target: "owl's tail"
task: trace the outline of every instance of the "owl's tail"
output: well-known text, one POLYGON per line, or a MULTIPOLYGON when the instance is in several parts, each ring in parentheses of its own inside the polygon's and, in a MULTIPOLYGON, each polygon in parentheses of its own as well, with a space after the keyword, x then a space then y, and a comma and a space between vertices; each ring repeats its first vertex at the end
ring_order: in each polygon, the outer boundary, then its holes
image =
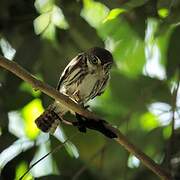
POLYGON ((38 128, 42 130, 44 132, 50 132, 52 134, 54 133, 56 129, 59 124, 61 119, 56 112, 55 104, 51 104, 35 121, 36 124, 38 128))

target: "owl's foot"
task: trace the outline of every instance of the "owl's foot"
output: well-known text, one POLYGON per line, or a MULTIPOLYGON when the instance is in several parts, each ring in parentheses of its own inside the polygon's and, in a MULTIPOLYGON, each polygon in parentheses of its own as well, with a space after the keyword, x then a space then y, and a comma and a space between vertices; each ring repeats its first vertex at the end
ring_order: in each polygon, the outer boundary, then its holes
MULTIPOLYGON (((80 115, 81 114, 75 113, 77 122, 74 123, 75 127, 76 125, 77 127, 80 132, 84 132, 84 134, 87 130, 86 131, 86 126, 85 121, 88 119, 86 118, 85 117, 80 115)), ((79 104, 85 109, 87 109, 91 106, 88 105, 85 105, 82 103, 83 104, 79 104)))
POLYGON ((110 138, 117 138, 117 137, 116 133, 112 131, 112 130, 107 127, 107 123, 108 124, 105 120, 99 119, 100 120, 89 119, 76 113, 77 122, 73 122, 74 126, 78 127, 79 131, 82 132, 86 132, 86 128, 87 128, 99 131, 100 132, 106 136, 110 138))
POLYGON ((84 117, 76 113, 77 124, 75 125, 77 126, 79 131, 82 132, 86 133, 84 132, 86 132, 86 127, 84 117))

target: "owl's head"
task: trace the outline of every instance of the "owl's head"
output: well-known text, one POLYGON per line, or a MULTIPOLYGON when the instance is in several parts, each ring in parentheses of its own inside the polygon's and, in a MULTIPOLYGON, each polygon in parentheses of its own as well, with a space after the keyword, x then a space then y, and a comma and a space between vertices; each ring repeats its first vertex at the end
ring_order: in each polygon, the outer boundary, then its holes
POLYGON ((94 69, 94 70, 98 68, 98 69, 102 69, 106 72, 110 72, 109 71, 113 63, 113 58, 111 53, 107 50, 103 48, 98 47, 94 47, 86 51, 87 57, 87 61, 88 61, 87 63, 90 68, 94 69))

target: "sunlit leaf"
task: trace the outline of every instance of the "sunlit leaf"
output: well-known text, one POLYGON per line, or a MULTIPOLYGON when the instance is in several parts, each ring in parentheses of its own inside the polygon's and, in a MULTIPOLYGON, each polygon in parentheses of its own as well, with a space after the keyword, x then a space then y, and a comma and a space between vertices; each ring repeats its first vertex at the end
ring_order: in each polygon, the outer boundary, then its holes
POLYGON ((172 117, 171 106, 169 104, 161 102, 157 102, 150 104, 148 108, 150 112, 156 116, 157 118, 158 116, 158 119, 159 123, 163 126, 168 125, 170 122, 172 117))
MULTIPOLYGON (((68 141, 68 143, 67 141, 65 145, 64 145, 69 154, 73 157, 77 158, 79 157, 79 153, 78 150, 74 144, 70 141, 68 141)), ((64 142, 67 138, 62 128, 58 127, 55 132, 54 135, 59 141, 64 142)))
POLYGON ((158 0, 157 3, 157 8, 158 12, 157 10, 159 16, 162 18, 166 18, 167 17, 171 14, 172 14, 171 11, 173 8, 173 6, 175 2, 173 2, 170 0, 165 0, 167 1, 162 0, 158 0))
POLYGON ((1 172, 3 168, 7 163, 13 159, 22 152, 23 152, 32 147, 33 147, 34 143, 33 141, 30 141, 26 138, 22 138, 16 141, 11 145, 0 153, 0 172, 1 172))
POLYGON ((47 29, 51 22, 50 21, 51 15, 49 12, 47 13, 42 14, 35 19, 33 23, 34 23, 34 29, 36 34, 38 35, 42 33, 47 29))
POLYGON ((147 113, 143 114, 140 118, 140 122, 141 126, 144 130, 149 131, 159 126, 159 123, 156 116, 154 114, 150 113, 147 113))
POLYGON ((165 8, 161 8, 163 9, 159 9, 158 12, 158 13, 161 18, 166 18, 169 14, 169 10, 165 8))
POLYGON ((157 43, 158 42, 158 38, 155 37, 155 33, 156 34, 159 22, 155 19, 149 18, 147 21, 147 27, 145 35, 145 47, 146 63, 144 67, 144 74, 151 77, 155 77, 161 79, 166 79, 165 68, 161 62, 161 53, 160 48, 157 43))
POLYGON ((142 69, 145 62, 144 42, 142 40, 135 31, 133 31, 131 27, 124 19, 116 18, 102 24, 98 30, 98 31, 101 37, 106 41, 107 37, 112 39, 114 44, 113 54, 118 68, 121 72, 130 77, 135 77, 140 74, 142 73, 142 69))
POLYGON ((103 21, 108 14, 109 10, 105 5, 99 2, 95 2, 94 0, 83 0, 84 7, 83 8, 81 14, 82 18, 83 16, 87 22, 92 26, 97 28, 100 24, 102 24, 103 21))
MULTIPOLYGON (((38 177, 47 175, 52 174, 59 174, 57 167, 55 163, 52 158, 52 155, 51 154, 49 155, 44 159, 34 166, 31 170, 32 174, 34 175, 32 176, 38 177)), ((48 143, 44 143, 46 144, 41 144, 32 161, 31 160, 31 164, 35 163, 37 161, 45 155, 50 151, 50 144, 48 143)))
POLYGON ((34 7, 35 5, 36 9, 41 13, 44 13, 52 10, 54 4, 54 0, 35 0, 34 7))
POLYGON ((39 145, 44 143, 48 141, 49 141, 49 133, 45 133, 41 132, 36 139, 36 145, 39 145))
POLYGON ((56 28, 54 24, 52 23, 51 22, 42 34, 42 37, 51 41, 54 41, 55 40, 55 36, 56 28))
MULTIPOLYGON (((24 161, 22 161, 16 168, 16 175, 15 180, 19 180, 20 177, 28 170, 28 166, 26 162, 24 161)), ((30 173, 27 173, 25 178, 27 179, 25 180, 33 180, 34 179, 30 173)))
POLYGON ((129 154, 128 163, 129 164, 127 164, 129 168, 135 168, 139 167, 140 163, 140 160, 135 157, 136 156, 130 155, 129 154))
POLYGON ((64 29, 68 29, 69 27, 68 23, 65 18, 63 14, 61 9, 57 6, 54 6, 52 10, 52 13, 51 17, 52 23, 53 23, 58 27, 64 29))
POLYGON ((172 127, 170 125, 163 128, 163 135, 165 139, 168 139, 171 135, 172 131, 172 127))
POLYGON ((31 85, 29 83, 23 82, 22 83, 20 86, 20 90, 27 92, 28 92, 35 97, 39 97, 41 93, 41 91, 37 90, 37 91, 33 89, 31 85))
POLYGON ((9 123, 8 128, 10 133, 11 133, 16 136, 20 138, 23 137, 25 137, 24 124, 23 120, 21 116, 20 112, 16 111, 12 111, 8 113, 9 123))
POLYGON ((16 51, 6 39, 2 38, 0 38, 0 47, 4 56, 5 57, 9 59, 10 60, 12 60, 15 55, 16 51))
POLYGON ((39 133, 39 129, 36 126, 34 120, 35 122, 35 120, 44 110, 40 99, 35 99, 28 104, 22 109, 22 115, 24 119, 25 125, 25 131, 27 136, 31 139, 32 139, 36 138, 39 133))
POLYGON ((35 19, 33 23, 34 23, 34 28, 35 32, 37 35, 42 34, 44 38, 51 40, 54 40, 55 38, 55 26, 56 26, 63 29, 67 29, 69 26, 61 10, 58 6, 54 5, 51 5, 51 7, 49 11, 43 13, 35 19))
POLYGON ((109 13, 107 17, 105 18, 103 22, 105 22, 109 20, 111 20, 115 18, 122 13, 123 13, 127 10, 119 8, 114 8, 116 9, 112 9, 109 13))

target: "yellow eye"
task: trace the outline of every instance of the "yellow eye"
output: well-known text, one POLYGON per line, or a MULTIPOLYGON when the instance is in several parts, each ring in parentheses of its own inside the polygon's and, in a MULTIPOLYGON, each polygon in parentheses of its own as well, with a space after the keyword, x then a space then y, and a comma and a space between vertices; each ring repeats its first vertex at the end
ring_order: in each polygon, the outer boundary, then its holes
POLYGON ((98 64, 98 60, 97 57, 93 56, 90 58, 90 62, 95 65, 98 64))

